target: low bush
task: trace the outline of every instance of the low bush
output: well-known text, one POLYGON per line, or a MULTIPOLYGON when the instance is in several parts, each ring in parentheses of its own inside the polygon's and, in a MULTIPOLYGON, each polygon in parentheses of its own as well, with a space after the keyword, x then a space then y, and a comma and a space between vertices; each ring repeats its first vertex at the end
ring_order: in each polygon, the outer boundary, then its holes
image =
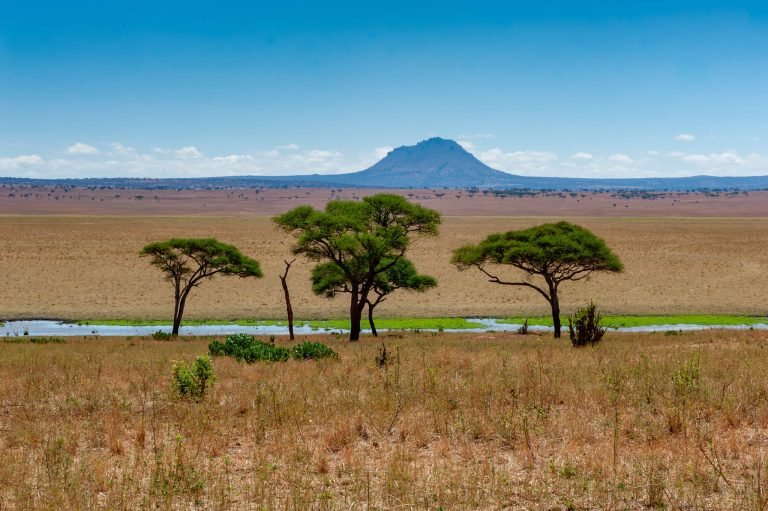
POLYGON ((210 357, 200 356, 195 359, 194 364, 177 363, 173 365, 173 386, 180 397, 200 401, 204 396, 208 388, 215 382, 216 378, 210 357))
POLYGON ((601 341, 606 329, 602 326, 602 319, 597 307, 594 303, 590 302, 590 304, 576 312, 576 313, 568 318, 569 335, 573 346, 578 347, 596 344, 601 341))
POLYGON ((233 356, 236 360, 250 363, 261 361, 270 361, 275 362, 286 361, 290 358, 301 360, 327 358, 338 358, 337 353, 327 346, 321 343, 307 341, 300 343, 289 349, 274 345, 274 336, 267 342, 246 334, 235 334, 227 337, 224 342, 214 340, 209 345, 209 355, 214 356, 233 356))
POLYGON ((38 344, 61 343, 65 343, 64 339, 57 337, 33 337, 29 339, 30 343, 38 344))
POLYGON ((213 356, 233 356, 236 360, 251 363, 258 361, 286 361, 290 355, 290 351, 284 347, 275 346, 273 342, 267 342, 257 339, 250 335, 244 334, 235 334, 227 337, 224 343, 214 340, 209 345, 209 354, 213 356))
POLYGON ((291 350, 291 357, 298 360, 329 358, 338 358, 338 354, 327 345, 317 342, 304 341, 294 346, 291 350))
POLYGON ((165 332, 161 330, 158 330, 152 334, 152 338, 155 340, 166 341, 171 339, 172 338, 172 334, 165 332))

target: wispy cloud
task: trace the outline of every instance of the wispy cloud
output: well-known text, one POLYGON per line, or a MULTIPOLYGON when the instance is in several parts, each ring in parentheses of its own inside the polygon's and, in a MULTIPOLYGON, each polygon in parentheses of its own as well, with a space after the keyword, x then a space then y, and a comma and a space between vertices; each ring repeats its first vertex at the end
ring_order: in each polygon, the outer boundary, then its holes
POLYGON ((590 153, 584 152, 578 152, 570 156, 571 159, 580 160, 592 160, 594 156, 590 153))
POLYGON ((67 148, 67 153, 74 155, 94 155, 99 154, 99 150, 92 146, 81 142, 77 142, 67 148))
POLYGON ((689 142, 693 141, 697 138, 692 134, 684 133, 682 133, 675 136, 674 139, 678 141, 689 142))
POLYGON ((622 153, 614 153, 616 154, 612 154, 607 158, 611 161, 619 163, 631 163, 634 161, 629 155, 622 153))

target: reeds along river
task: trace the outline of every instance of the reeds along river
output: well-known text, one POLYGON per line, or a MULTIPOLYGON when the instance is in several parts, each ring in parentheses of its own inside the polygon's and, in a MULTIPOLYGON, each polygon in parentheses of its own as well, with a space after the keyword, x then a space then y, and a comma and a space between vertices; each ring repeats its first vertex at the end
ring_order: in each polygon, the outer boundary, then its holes
MULTIPOLYGON (((25 320, 21 321, 9 321, 0 327, 0 337, 49 336, 148 336, 158 331, 170 332, 170 325, 135 326, 125 326, 90 324, 81 324, 49 320, 25 320)), ((231 324, 197 325, 181 326, 180 335, 210 336, 243 333, 257 335, 287 335, 287 327, 282 325, 267 325, 245 326, 231 324)), ((616 328, 609 328, 610 331, 623 332, 647 332, 688 331, 712 329, 735 329, 740 330, 753 329, 768 330, 768 323, 760 323, 747 325, 663 324, 616 328)), ((484 332, 517 331, 521 325, 512 323, 503 323, 500 319, 477 318, 466 318, 471 322, 483 325, 475 328, 451 329, 439 329, 444 332, 484 332)), ((302 325, 298 323, 294 330, 297 335, 326 334, 330 332, 346 333, 346 329, 302 325)), ((548 332, 553 328, 545 326, 529 326, 529 331, 548 332)), ((423 331, 437 331, 437 329, 419 329, 423 331)))

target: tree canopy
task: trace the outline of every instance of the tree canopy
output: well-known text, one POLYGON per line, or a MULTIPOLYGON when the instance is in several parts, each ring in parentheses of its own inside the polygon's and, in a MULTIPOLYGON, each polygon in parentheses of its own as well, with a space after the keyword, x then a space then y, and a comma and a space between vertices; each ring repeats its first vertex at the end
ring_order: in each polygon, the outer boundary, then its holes
POLYGON ((151 257, 151 264, 159 268, 174 288, 174 304, 173 335, 178 335, 186 301, 191 290, 201 284, 204 279, 210 278, 217 274, 241 277, 255 277, 259 278, 263 276, 258 261, 244 255, 234 246, 220 242, 212 238, 174 238, 166 241, 151 243, 141 249, 140 255, 151 257))
POLYGON ((361 314, 380 276, 392 268, 403 258, 416 236, 432 236, 437 234, 440 218, 439 212, 409 202, 402 196, 391 194, 379 194, 365 197, 362 201, 336 200, 328 202, 323 212, 309 206, 300 206, 274 218, 275 223, 284 230, 295 235, 296 241, 292 248, 294 254, 304 256, 313 261, 330 264, 340 271, 350 295, 350 341, 359 339, 361 314))
POLYGON ((559 301, 557 292, 560 284, 565 281, 576 281, 585 279, 595 272, 620 272, 624 268, 619 259, 601 239, 585 228, 564 221, 556 223, 545 224, 522 230, 491 234, 478 244, 464 246, 455 250, 451 262, 460 270, 475 267, 487 276, 489 281, 497 284, 530 287, 545 297, 551 306, 556 337, 560 337, 559 301), (488 264, 508 265, 523 271, 529 276, 540 276, 544 281, 543 285, 526 280, 504 280, 489 269, 488 264))

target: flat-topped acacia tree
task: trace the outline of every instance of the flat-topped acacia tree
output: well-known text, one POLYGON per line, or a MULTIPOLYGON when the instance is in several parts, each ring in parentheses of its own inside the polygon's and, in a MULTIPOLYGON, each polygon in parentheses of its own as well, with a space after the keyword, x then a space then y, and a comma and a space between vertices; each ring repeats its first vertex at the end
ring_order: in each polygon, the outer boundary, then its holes
POLYGON ((490 282, 503 285, 529 287, 544 296, 551 308, 555 337, 559 338, 561 334, 560 307, 557 289, 562 282, 583 280, 595 272, 619 272, 623 270, 622 262, 608 247, 604 241, 585 228, 564 221, 536 226, 523 230, 492 234, 478 244, 460 247, 453 252, 452 263, 460 270, 474 267, 487 276, 490 282), (488 265, 508 265, 523 271, 527 277, 538 276, 544 281, 543 285, 524 280, 503 280, 489 269, 488 265))
MULTIPOLYGON (((387 270, 377 275, 367 301, 368 311, 368 318, 373 336, 378 336, 373 317, 373 312, 376 306, 385 301, 390 294, 399 289, 419 292, 423 292, 436 286, 438 281, 431 276, 419 274, 411 261, 403 257, 387 270)), ((340 293, 350 293, 351 291, 344 273, 338 266, 332 263, 323 263, 317 265, 312 271, 311 277, 313 293, 331 298, 340 293)))
POLYGON ((416 236, 435 236, 441 219, 438 212, 410 202, 401 196, 392 194, 377 194, 365 198, 361 201, 343 200, 334 200, 327 203, 324 211, 319 211, 308 205, 300 206, 274 218, 275 223, 284 230, 295 235, 297 241, 292 248, 294 254, 304 256, 320 265, 332 264, 342 272, 350 297, 350 341, 359 340, 361 328, 361 317, 378 278, 397 264, 405 255, 416 236))
POLYGON ((159 268, 174 288, 174 310, 172 335, 178 335, 187 299, 192 289, 217 274, 244 278, 249 277, 263 277, 258 261, 244 255, 234 246, 220 242, 212 238, 187 239, 175 238, 166 241, 147 244, 139 254, 151 257, 151 264, 159 268))

